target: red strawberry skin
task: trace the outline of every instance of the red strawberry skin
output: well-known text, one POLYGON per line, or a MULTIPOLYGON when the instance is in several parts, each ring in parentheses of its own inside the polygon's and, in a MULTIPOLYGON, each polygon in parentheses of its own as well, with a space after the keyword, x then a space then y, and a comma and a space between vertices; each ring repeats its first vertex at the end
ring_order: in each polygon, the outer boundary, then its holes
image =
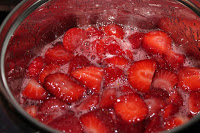
POLYGON ((77 84, 73 81, 66 75, 62 73, 54 73, 56 74, 51 74, 46 77, 44 83, 44 87, 53 95, 57 98, 66 102, 73 102, 79 100, 82 96, 85 91, 85 89, 81 86, 77 84))
POLYGON ((87 87, 91 90, 95 92, 100 92, 101 84, 103 76, 103 72, 104 73, 102 68, 93 66, 88 66, 86 67, 82 67, 84 68, 77 69, 71 72, 71 75, 76 79, 87 87))
POLYGON ((135 49, 140 48, 141 44, 143 39, 144 33, 141 33, 137 32, 133 34, 128 37, 129 42, 132 44, 132 48, 135 49))
POLYGON ((102 94, 101 97, 100 105, 98 105, 102 108, 112 107, 114 104, 116 100, 116 96, 117 98, 116 93, 116 89, 114 88, 106 88, 108 89, 104 89, 102 94))
POLYGON ((31 105, 33 106, 28 106, 23 109, 28 113, 28 114, 34 118, 36 118, 37 117, 38 109, 36 105, 31 105))
POLYGON ((123 39, 125 33, 122 27, 116 24, 111 24, 109 25, 108 25, 104 27, 102 27, 103 31, 107 34, 105 35, 112 36, 112 35, 118 38, 123 39))
POLYGON ((123 66, 128 65, 129 61, 125 58, 122 56, 114 56, 110 58, 107 58, 103 61, 107 63, 105 64, 109 64, 107 65, 111 64, 115 66, 123 66))
POLYGON ((179 115, 181 116, 176 116, 169 119, 164 122, 164 125, 165 129, 169 129, 167 130, 172 129, 181 125, 184 124, 189 121, 189 118, 187 116, 183 116, 179 115))
POLYGON ((48 94, 47 92, 35 79, 31 78, 28 83, 27 85, 22 92, 23 96, 24 96, 30 99, 37 100, 43 100, 47 98, 47 94, 48 94))
POLYGON ((156 62, 152 60, 148 59, 144 60, 141 60, 133 63, 129 69, 128 72, 128 80, 132 87, 138 90, 139 91, 144 92, 148 92, 150 88, 152 80, 156 67, 156 62))
POLYGON ((200 92, 190 92, 189 96, 189 100, 188 104, 189 108, 191 114, 195 115, 199 113, 200 111, 200 105, 199 107, 200 103, 200 99, 199 101, 200 93, 200 92))
POLYGON ((115 81, 123 76, 123 71, 120 69, 116 67, 106 67, 105 69, 104 67, 104 72, 105 70, 104 74, 105 72, 104 77, 105 82, 104 85, 106 86, 111 83, 115 82, 115 81))

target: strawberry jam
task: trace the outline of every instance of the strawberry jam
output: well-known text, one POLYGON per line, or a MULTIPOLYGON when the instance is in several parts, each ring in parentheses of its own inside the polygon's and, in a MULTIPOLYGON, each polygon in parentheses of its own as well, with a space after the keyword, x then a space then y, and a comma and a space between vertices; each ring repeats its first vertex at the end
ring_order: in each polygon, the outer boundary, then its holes
POLYGON ((26 72, 21 89, 20 99, 21 105, 27 113, 41 122, 62 132, 83 133, 127 133, 131 132, 142 133, 156 132, 173 129, 187 122, 193 117, 200 112, 200 70, 196 62, 192 60, 187 51, 181 49, 180 43, 186 43, 192 41, 191 35, 193 34, 195 40, 199 40, 197 30, 193 25, 200 28, 200 21, 186 20, 173 21, 175 26, 173 26, 168 18, 163 18, 158 22, 157 29, 143 30, 125 25, 112 24, 97 26, 90 26, 71 28, 63 35, 51 43, 45 46, 30 62, 27 67, 26 72), (188 29, 184 36, 178 33, 183 27, 188 29))

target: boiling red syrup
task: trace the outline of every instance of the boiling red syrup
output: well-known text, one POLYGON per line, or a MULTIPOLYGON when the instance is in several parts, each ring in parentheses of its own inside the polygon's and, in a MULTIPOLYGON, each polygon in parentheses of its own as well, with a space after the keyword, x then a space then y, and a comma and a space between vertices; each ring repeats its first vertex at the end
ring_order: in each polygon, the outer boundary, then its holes
POLYGON ((111 24, 98 27, 91 27, 73 28, 69 30, 62 36, 44 47, 38 55, 32 59, 27 68, 27 74, 21 87, 20 102, 21 106, 33 117, 45 124, 64 132, 97 132, 101 133, 120 132, 132 132, 143 133, 164 131, 169 130, 185 123, 200 111, 200 107, 196 106, 199 102, 197 98, 200 94, 200 87, 199 83, 200 69, 196 67, 196 63, 177 47, 176 41, 171 38, 169 30, 162 30, 166 28, 159 25, 158 29, 146 30, 142 30, 134 27, 122 26, 115 24, 111 24))

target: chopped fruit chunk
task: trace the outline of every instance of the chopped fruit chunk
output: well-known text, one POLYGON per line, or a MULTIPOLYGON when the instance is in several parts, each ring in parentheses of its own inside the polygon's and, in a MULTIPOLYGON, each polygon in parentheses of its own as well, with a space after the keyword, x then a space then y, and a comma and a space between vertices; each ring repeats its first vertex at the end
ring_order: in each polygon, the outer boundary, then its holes
POLYGON ((113 35, 118 38, 123 39, 125 33, 122 27, 116 24, 112 24, 102 27, 104 32, 107 34, 105 35, 112 36, 113 35))
POLYGON ((45 60, 47 63, 48 64, 53 63, 64 64, 66 63, 73 58, 73 53, 71 51, 65 50, 65 49, 63 45, 57 45, 52 48, 48 49, 46 53, 45 54, 45 60))
POLYGON ((123 71, 120 69, 116 67, 106 67, 105 69, 104 67, 105 75, 104 73, 105 86, 106 86, 110 83, 112 83, 116 81, 116 80, 121 78, 123 74, 123 71))
POLYGON ((71 75, 76 79, 87 87, 91 90, 95 92, 100 92, 100 89, 103 76, 103 69, 98 67, 92 66, 88 66, 86 67, 82 67, 84 68, 77 69, 71 72, 71 75))
POLYGON ((96 50, 96 53, 101 60, 105 55, 104 47, 105 45, 103 40, 101 39, 96 39, 96 40, 92 42, 92 48, 95 52, 96 50))
POLYGON ((149 53, 152 54, 161 54, 161 55, 165 53, 167 51, 171 49, 171 44, 172 40, 171 39, 168 35, 168 34, 162 31, 152 31, 144 35, 144 37, 142 43, 143 48, 149 53))
POLYGON ((48 94, 47 92, 35 79, 31 78, 28 83, 27 85, 22 92, 23 96, 24 96, 30 99, 37 100, 42 100, 47 98, 47 94, 48 94))
POLYGON ((148 93, 146 93, 145 97, 146 99, 151 98, 158 98, 164 100, 162 101, 167 101, 165 100, 169 98, 169 93, 165 90, 158 88, 151 88, 148 93))
POLYGON ((88 27, 86 30, 87 34, 92 37, 96 36, 99 37, 103 36, 103 32, 102 31, 97 29, 98 28, 92 27, 88 27))
POLYGON ((128 95, 120 96, 116 101, 115 105, 114 106, 115 111, 117 115, 119 115, 122 119, 123 120, 126 122, 133 123, 144 120, 146 117, 148 113, 148 109, 146 104, 145 103, 138 95, 134 94, 130 94, 128 95))
POLYGON ((194 115, 198 114, 200 111, 200 98, 199 100, 200 96, 200 92, 190 92, 189 97, 189 103, 188 101, 189 106, 188 104, 190 112, 194 115))
POLYGON ((36 57, 29 65, 27 69, 27 76, 30 77, 36 77, 36 79, 44 66, 44 61, 42 57, 40 56, 38 57, 36 57))
POLYGON ((120 92, 122 92, 124 94, 128 94, 132 93, 135 94, 136 93, 131 87, 127 86, 123 86, 121 87, 120 88, 120 92))
POLYGON ((23 109, 28 113, 28 114, 34 118, 36 118, 37 117, 38 109, 36 105, 31 105, 33 106, 28 106, 23 109))
POLYGON ((166 119, 170 118, 170 116, 172 116, 176 114, 179 110, 178 106, 177 106, 174 104, 170 104, 166 106, 163 111, 163 118, 166 119))
POLYGON ((162 125, 163 126, 162 122, 163 123, 161 116, 158 114, 155 115, 149 119, 149 121, 146 128, 145 133, 158 133, 162 131, 163 129, 162 125))
POLYGON ((185 67, 180 70, 178 75, 179 79, 178 85, 184 90, 189 91, 196 91, 200 90, 200 70, 199 68, 191 67, 185 67))
POLYGON ((63 44, 66 50, 73 51, 84 42, 84 40, 88 38, 88 36, 85 30, 78 28, 72 28, 68 30, 65 34, 63 38, 63 44))
POLYGON ((73 102, 79 100, 82 96, 85 90, 83 87, 77 84, 73 81, 66 75, 62 73, 54 73, 56 74, 51 74, 46 77, 44 81, 44 87, 53 95, 57 98, 66 102, 73 102))
POLYGON ((128 37, 129 42, 132 44, 132 48, 135 49, 140 48, 141 44, 143 39, 144 33, 141 33, 137 32, 133 34, 128 37))
POLYGON ((70 133, 82 133, 83 131, 82 127, 79 120, 78 119, 75 115, 75 113, 68 111, 67 113, 57 118, 48 124, 48 126, 49 126, 55 129, 59 130, 63 132, 70 133))
POLYGON ((114 104, 116 100, 116 89, 114 88, 108 88, 104 90, 103 91, 101 97, 100 106, 101 108, 112 107, 114 104))
POLYGON ((148 59, 144 60, 141 60, 133 63, 129 69, 128 72, 128 80, 132 87, 138 90, 139 91, 144 92, 148 92, 150 88, 152 80, 156 67, 156 62, 152 60, 148 59))
POLYGON ((104 61, 109 64, 112 64, 116 66, 123 66, 128 65, 129 61, 125 58, 122 56, 114 56, 110 58, 106 58, 104 61))
POLYGON ((183 105, 183 98, 182 97, 178 91, 173 91, 175 92, 170 93, 170 95, 168 99, 167 100, 168 103, 172 103, 179 106, 183 105))
POLYGON ((165 121, 164 125, 166 130, 167 129, 171 129, 179 126, 189 121, 189 118, 186 116, 176 116, 174 117, 173 117, 169 119, 166 121, 165 121))
POLYGON ((153 80, 152 87, 154 88, 158 88, 163 89, 169 92, 171 92, 176 84, 177 84, 178 80, 178 78, 176 74, 171 72, 172 71, 162 70, 158 70, 157 74, 156 72, 154 77, 153 80))

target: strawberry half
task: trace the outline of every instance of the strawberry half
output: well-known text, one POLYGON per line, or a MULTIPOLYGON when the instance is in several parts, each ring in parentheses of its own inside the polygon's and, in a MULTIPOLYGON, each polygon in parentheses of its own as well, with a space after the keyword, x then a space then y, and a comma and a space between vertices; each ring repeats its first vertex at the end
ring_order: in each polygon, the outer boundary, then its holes
POLYGON ((138 95, 134 94, 130 94, 128 95, 120 96, 116 101, 114 105, 114 108, 117 115, 121 117, 120 118, 126 122, 130 123, 134 123, 140 121, 141 121, 146 118, 146 117, 148 113, 148 109, 146 104, 145 103, 138 95))
POLYGON ((114 88, 106 88, 108 89, 104 89, 102 93, 101 98, 100 105, 99 105, 101 108, 112 107, 114 104, 116 100, 116 89, 114 88))
POLYGON ((191 67, 186 67, 182 68, 179 72, 178 76, 179 80, 178 85, 180 87, 184 90, 189 91, 196 91, 200 90, 200 70, 199 68, 191 67))
POLYGON ((53 95, 57 98, 66 102, 73 102, 79 100, 82 96, 85 91, 85 89, 81 86, 77 84, 73 81, 66 75, 62 73, 54 73, 56 74, 51 74, 46 77, 44 81, 44 87, 53 95))
POLYGON ((28 83, 27 85, 22 92, 23 96, 24 96, 30 99, 37 100, 42 100, 47 98, 47 94, 48 94, 46 90, 33 78, 31 78, 28 83))
POLYGON ((163 124, 162 117, 161 118, 160 114, 155 114, 154 116, 150 118, 148 123, 147 124, 146 128, 145 133, 158 133, 164 130, 163 128, 163 124))
POLYGON ((85 30, 78 28, 72 28, 68 30, 64 35, 63 40, 63 44, 66 50, 73 51, 84 42, 84 40, 88 38, 87 32, 85 30))
POLYGON ((110 83, 116 82, 115 81, 123 76, 123 71, 120 69, 116 67, 108 67, 104 68, 105 73, 104 71, 105 74, 104 75, 105 85, 103 86, 106 86, 110 83))
POLYGON ((48 64, 53 63, 64 64, 66 63, 73 58, 73 54, 72 52, 65 49, 63 45, 58 45, 54 46, 54 47, 47 50, 45 54, 45 60, 47 63, 48 64))
POLYGON ((28 114, 34 118, 36 118, 37 117, 38 109, 36 105, 31 105, 33 106, 28 106, 23 109, 28 113, 28 114))
POLYGON ((190 107, 188 107, 191 113, 194 115, 198 114, 200 111, 200 105, 199 107, 200 103, 200 99, 199 101, 200 93, 200 92, 190 92, 189 96, 189 100, 188 105, 190 107))
POLYGON ((169 92, 171 92, 176 84, 177 84, 178 80, 178 76, 174 73, 170 72, 172 71, 162 70, 158 70, 158 71, 155 75, 153 79, 152 86, 154 88, 158 88, 163 89, 169 92))
POLYGON ((103 73, 104 73, 102 68, 97 67, 93 66, 88 66, 86 67, 82 67, 84 68, 77 69, 71 72, 71 75, 76 79, 87 87, 91 90, 95 92, 99 92, 101 87, 102 77, 103 79, 103 73))
POLYGON ((144 33, 137 32, 133 34, 128 37, 128 39, 131 44, 133 49, 141 48, 140 47, 143 39, 144 33))
POLYGON ((105 35, 112 36, 112 35, 118 38, 123 39, 123 38, 125 34, 125 33, 122 27, 116 24, 112 24, 102 27, 103 31, 107 34, 105 35))
POLYGON ((168 34, 162 31, 152 31, 144 35, 144 37, 142 43, 143 48, 149 53, 152 54, 156 54, 156 55, 160 54, 161 55, 163 54, 170 49, 171 49, 171 44, 172 40, 171 39, 168 35, 168 34))
POLYGON ((172 103, 173 104, 168 104, 163 110, 163 118, 166 119, 167 119, 174 115, 179 111, 179 107, 172 103))
POLYGON ((128 80, 132 87, 138 90, 139 91, 144 92, 148 92, 150 88, 152 80, 156 67, 156 62, 152 60, 148 59, 144 60, 141 60, 133 63, 130 67, 128 71, 128 80))
POLYGON ((168 99, 167 100, 168 103, 170 103, 174 104, 179 107, 180 106, 184 105, 183 104, 183 99, 179 92, 175 90, 174 92, 170 93, 170 95, 168 99))
POLYGON ((125 58, 122 56, 114 56, 110 58, 107 58, 103 61, 107 63, 105 64, 111 64, 115 66, 120 66, 125 67, 123 66, 128 65, 129 61, 125 58))

